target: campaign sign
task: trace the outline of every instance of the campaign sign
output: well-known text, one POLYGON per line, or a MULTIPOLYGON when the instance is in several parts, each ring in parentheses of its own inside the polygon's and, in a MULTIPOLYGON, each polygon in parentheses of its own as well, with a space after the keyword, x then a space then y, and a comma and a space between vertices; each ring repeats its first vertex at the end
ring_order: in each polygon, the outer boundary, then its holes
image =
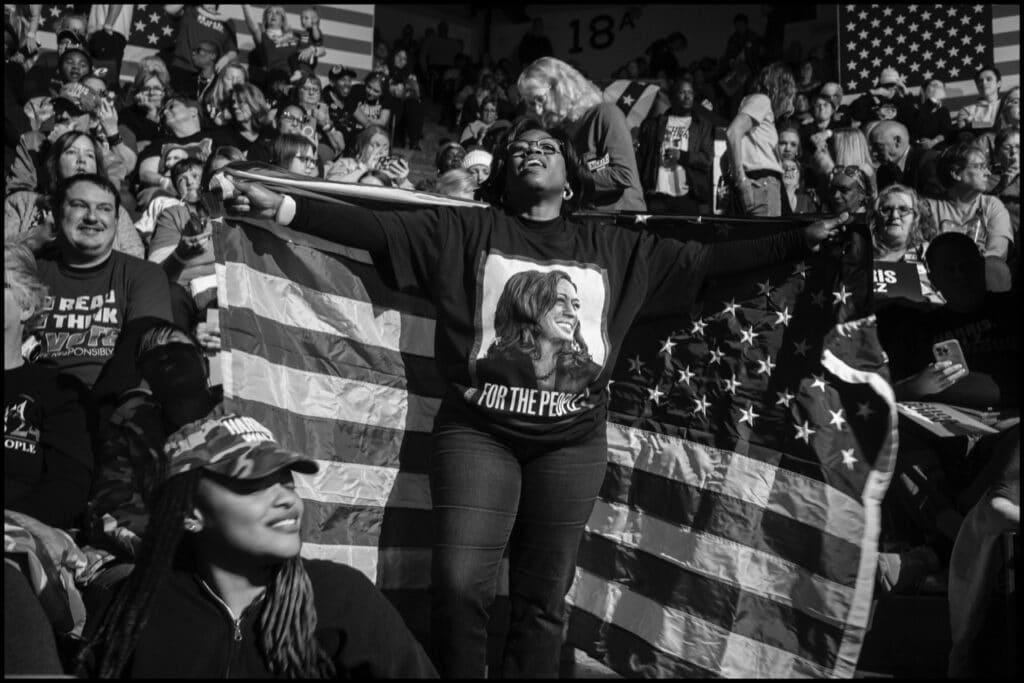
POLYGON ((901 262, 888 262, 875 260, 874 265, 874 294, 880 298, 899 298, 917 301, 925 301, 916 264, 901 262))

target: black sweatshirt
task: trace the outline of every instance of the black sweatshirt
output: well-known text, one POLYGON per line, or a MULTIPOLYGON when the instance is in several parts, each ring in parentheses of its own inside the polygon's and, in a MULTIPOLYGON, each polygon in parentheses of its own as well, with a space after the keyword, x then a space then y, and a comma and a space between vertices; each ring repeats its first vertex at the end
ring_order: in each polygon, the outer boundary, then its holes
POLYGON ((63 529, 70 528, 85 507, 91 484, 93 457, 83 400, 87 393, 85 387, 72 376, 60 374, 53 366, 25 364, 17 368, 5 371, 4 385, 5 403, 5 507, 31 516, 46 524, 63 529))
POLYGON ((705 277, 727 275, 803 256, 807 251, 802 228, 763 238, 709 245, 661 238, 648 233, 622 229, 600 220, 581 222, 560 217, 547 221, 530 221, 494 208, 435 208, 404 211, 376 211, 298 198, 291 228, 372 253, 385 278, 400 289, 425 291, 437 309, 434 356, 449 388, 437 420, 479 425, 497 435, 553 443, 579 441, 604 424, 607 393, 605 389, 626 333, 637 317, 690 311, 705 277), (554 271, 571 282, 571 294, 573 313, 560 306, 553 285, 545 289, 544 274, 554 271), (553 372, 541 372, 552 361, 544 355, 545 339, 558 348, 553 372))

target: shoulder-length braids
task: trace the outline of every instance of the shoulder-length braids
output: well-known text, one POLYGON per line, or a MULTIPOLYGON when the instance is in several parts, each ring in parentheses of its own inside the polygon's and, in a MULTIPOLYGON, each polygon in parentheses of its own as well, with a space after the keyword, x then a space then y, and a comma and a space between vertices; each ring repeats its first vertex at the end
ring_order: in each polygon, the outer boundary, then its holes
POLYGON ((794 77, 788 66, 781 62, 775 62, 761 69, 750 90, 750 94, 765 94, 771 101, 774 117, 779 120, 791 114, 794 109, 794 99, 796 92, 796 86, 794 77))
POLYGON ((490 175, 481 187, 480 195, 484 200, 495 206, 504 206, 506 201, 505 195, 508 182, 508 156, 507 147, 510 142, 518 139, 523 133, 533 130, 542 130, 562 144, 566 173, 566 178, 573 195, 569 200, 562 201, 561 215, 567 216, 578 210, 584 205, 585 195, 590 184, 590 174, 566 133, 560 128, 553 128, 546 126, 534 117, 520 117, 506 132, 500 139, 494 150, 490 175))
MULTIPOLYGON (((124 676, 147 623, 153 596, 169 576, 175 566, 185 566, 194 556, 191 540, 184 534, 184 521, 194 506, 202 469, 196 469, 173 477, 157 488, 138 563, 104 615, 94 638, 85 645, 78 658, 79 675, 113 678, 124 676)), ((334 676, 334 663, 320 646, 315 634, 317 619, 311 584, 300 558, 296 556, 283 563, 267 587, 256 625, 259 650, 268 669, 276 677, 303 678, 325 678, 334 676)))
POLYGON ((567 63, 552 57, 543 57, 536 60, 524 69, 518 80, 517 86, 522 97, 528 102, 533 96, 547 93, 547 101, 543 118, 544 124, 548 126, 556 126, 566 121, 576 121, 594 106, 603 102, 603 95, 596 85, 567 63))

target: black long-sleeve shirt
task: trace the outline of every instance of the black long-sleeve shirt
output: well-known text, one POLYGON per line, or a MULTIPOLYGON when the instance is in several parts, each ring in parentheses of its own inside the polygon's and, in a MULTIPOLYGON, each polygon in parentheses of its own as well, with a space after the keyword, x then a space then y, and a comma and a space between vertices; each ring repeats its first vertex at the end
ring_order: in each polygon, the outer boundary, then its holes
POLYGON ((555 442, 580 440, 604 423, 608 381, 627 331, 637 317, 690 311, 705 277, 727 275, 799 257, 806 253, 803 231, 797 229, 758 239, 707 245, 621 229, 602 221, 581 222, 561 217, 546 221, 530 221, 494 208, 435 208, 404 211, 378 211, 298 199, 290 228, 370 252, 384 276, 400 289, 426 292, 438 312, 433 355, 449 387, 438 420, 469 420, 501 436, 555 442), (574 367, 590 369, 587 378, 576 378, 576 391, 560 391, 544 384, 545 376, 524 385, 522 367, 502 369, 501 354, 488 352, 493 347, 522 343, 519 352, 537 355, 544 339, 571 356, 574 367), (543 279, 556 272, 573 286, 571 295, 543 279), (478 361, 487 360, 486 373, 478 371, 478 361))

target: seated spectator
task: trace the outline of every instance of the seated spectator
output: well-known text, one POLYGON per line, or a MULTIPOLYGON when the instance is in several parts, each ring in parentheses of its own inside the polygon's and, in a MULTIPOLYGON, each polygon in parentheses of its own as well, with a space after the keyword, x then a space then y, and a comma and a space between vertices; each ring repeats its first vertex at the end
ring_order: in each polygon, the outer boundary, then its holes
POLYGON ((140 156, 138 167, 139 182, 141 187, 163 186, 169 192, 174 190, 161 171, 161 157, 164 145, 169 143, 184 146, 199 143, 206 151, 202 161, 212 148, 222 146, 238 146, 237 136, 229 129, 219 128, 202 128, 199 105, 196 101, 180 95, 172 95, 166 99, 161 115, 165 133, 155 139, 140 156))
POLYGON ((87 18, 83 15, 70 13, 62 15, 54 29, 56 36, 56 52, 44 51, 38 53, 35 62, 27 71, 24 82, 26 99, 50 94, 55 82, 59 83, 58 72, 58 65, 60 58, 67 49, 74 47, 84 50, 87 31, 87 18))
POLYGON ((166 208, 158 215, 152 239, 149 246, 148 260, 162 266, 170 279, 187 288, 192 280, 197 277, 213 275, 214 259, 213 255, 212 232, 208 212, 201 201, 202 177, 205 163, 195 158, 187 158, 176 163, 172 170, 172 181, 178 193, 179 203, 166 208))
POLYGON ((821 88, 821 94, 829 98, 833 104, 832 127, 837 128, 848 127, 852 126, 852 120, 850 119, 847 106, 843 104, 844 91, 838 82, 826 82, 821 88))
POLYGON ((994 159, 995 138, 998 132, 1008 128, 1020 129, 1020 86, 1014 86, 1001 99, 1000 111, 994 129, 983 133, 974 140, 974 145, 986 151, 989 159, 994 159))
POLYGON ((805 187, 803 181, 803 171, 801 166, 797 161, 785 158, 782 162, 783 176, 783 215, 800 214, 811 214, 820 212, 820 208, 814 193, 805 187))
POLYGON ((954 129, 949 110, 941 104, 945 98, 945 88, 943 82, 937 79, 931 79, 921 91, 921 100, 915 110, 913 119, 908 122, 908 128, 917 145, 924 149, 931 149, 951 139, 954 129))
MULTIPOLYGON (((135 165, 137 156, 121 136, 121 129, 118 124, 116 111, 108 99, 101 99, 97 94, 81 83, 68 85, 53 101, 53 128, 48 135, 38 131, 31 131, 21 136, 7 180, 5 193, 10 193, 16 190, 37 190, 40 184, 39 171, 48 140, 54 140, 65 132, 73 130, 90 133, 100 141, 103 152, 100 158, 106 174, 119 187, 135 165)), ((96 78, 95 85, 100 86, 101 81, 96 78)))
POLYGON ((38 130, 42 129, 54 114, 53 101, 58 95, 79 92, 73 86, 92 73, 92 65, 91 58, 84 48, 79 46, 70 46, 60 54, 56 77, 50 81, 50 87, 46 93, 32 98, 25 104, 25 112, 33 124, 33 129, 38 130))
POLYGON ((479 187, 489 178, 493 160, 492 154, 483 149, 476 148, 468 151, 461 165, 472 175, 477 187, 479 187))
POLYGON ((811 124, 814 119, 811 109, 811 103, 810 98, 806 92, 799 91, 794 94, 794 109, 788 120, 796 124, 798 128, 811 124))
MULTIPOLYGON (((973 240, 981 254, 1002 261, 1002 267, 991 265, 1001 271, 1005 268, 1005 263, 1013 237, 1009 214, 1000 199, 983 193, 989 188, 990 169, 982 151, 970 145, 960 144, 945 150, 939 162, 939 172, 947 188, 946 199, 924 199, 923 204, 926 236, 950 232, 958 232, 966 234, 973 240)), ((995 275, 990 273, 989 285, 993 284, 995 275)))
POLYGON ((881 72, 876 82, 876 87, 852 102, 849 108, 849 113, 852 119, 862 125, 875 121, 892 121, 905 122, 913 120, 913 103, 909 96, 905 80, 896 68, 886 67, 881 72))
POLYGON ((836 166, 858 166, 870 182, 872 194, 876 193, 878 188, 874 166, 865 135, 858 129, 854 128, 840 128, 834 130, 830 129, 812 134, 811 141, 814 146, 808 176, 813 179, 813 186, 825 191, 832 169, 836 166))
POLYGON ((232 115, 231 126, 242 144, 238 146, 243 152, 247 152, 260 138, 264 139, 272 135, 269 124, 269 106, 261 90, 252 84, 239 84, 234 87, 230 94, 231 109, 232 115))
POLYGON ((826 195, 829 211, 837 215, 847 212, 853 216, 855 221, 865 222, 868 217, 868 210, 872 203, 874 195, 868 177, 859 166, 835 166, 830 175, 828 190, 826 195))
POLYGON ((320 158, 326 160, 332 160, 344 152, 346 143, 341 131, 337 130, 332 123, 328 106, 323 100, 323 89, 319 79, 316 75, 304 75, 296 84, 293 91, 295 104, 302 108, 308 120, 315 124, 319 140, 327 142, 331 147, 325 149, 321 143, 320 147, 320 158))
POLYGON ((989 130, 995 126, 1000 106, 1000 100, 1001 72, 994 66, 988 65, 978 70, 975 76, 975 81, 979 97, 975 103, 967 105, 957 112, 956 116, 955 125, 958 129, 969 131, 975 136, 981 132, 989 130))
POLYGON ((585 190, 584 207, 593 209, 617 211, 645 211, 646 207, 630 131, 624 114, 615 104, 604 101, 601 90, 572 66, 552 57, 542 57, 526 67, 518 80, 520 93, 530 109, 548 126, 561 126, 567 129, 574 144, 590 173, 585 190))
POLYGON ((479 185, 473 175, 463 168, 452 168, 440 174, 434 187, 433 191, 446 196, 470 200, 474 199, 475 193, 479 189, 479 185))
POLYGON ((987 291, 985 261, 969 237, 959 233, 945 233, 934 238, 925 253, 931 280, 946 302, 945 306, 931 311, 907 312, 901 317, 899 331, 900 344, 887 346, 897 400, 928 400, 981 409, 1019 406, 1019 319, 1016 295, 1009 292, 999 293, 987 291), (948 361, 935 361, 932 350, 933 343, 957 338, 963 351, 967 367, 948 361))
POLYGON ((460 141, 463 146, 467 146, 471 144, 483 146, 488 131, 498 119, 497 106, 497 101, 493 98, 488 98, 482 102, 479 108, 480 117, 475 120, 470 122, 463 130, 460 141))
POLYGON ((142 214, 135 224, 136 229, 147 243, 151 239, 157 217, 164 208, 181 203, 171 177, 174 166, 183 159, 192 158, 201 160, 208 157, 212 148, 212 143, 209 139, 187 145, 170 142, 162 144, 162 152, 158 169, 161 176, 160 185, 151 187, 142 187, 137 194, 137 207, 142 210, 142 214))
POLYGON ((199 43, 206 41, 212 42, 218 46, 221 56, 213 68, 217 73, 226 65, 238 59, 238 51, 236 33, 230 19, 219 13, 219 5, 164 5, 165 11, 175 17, 180 17, 176 34, 172 59, 168 65, 173 89, 187 94, 198 73, 198 69, 193 65, 192 56, 199 43))
POLYGON ((85 507, 91 486, 93 459, 85 408, 88 403, 87 392, 80 382, 49 365, 25 362, 22 351, 26 333, 43 313, 48 290, 39 277, 35 260, 29 248, 23 242, 6 240, 5 245, 4 341, 5 345, 4 374, 5 411, 4 432, 5 452, 4 507, 25 514, 55 528, 68 529, 75 525, 85 507))
POLYGON ((733 184, 738 202, 737 211, 740 215, 757 216, 780 216, 782 211, 781 196, 781 181, 782 171, 776 149, 779 140, 775 122, 792 113, 795 84, 790 70, 779 62, 762 69, 752 87, 751 93, 742 100, 739 111, 727 129, 728 153, 732 164, 733 184))
POLYGON ((99 677, 196 676, 222 675, 226 656, 234 662, 233 672, 246 676, 331 677, 436 677, 436 671, 398 613, 362 573, 339 563, 300 559, 303 503, 294 490, 292 470, 312 474, 318 469, 313 459, 282 449, 267 429, 251 418, 230 414, 208 417, 186 425, 170 436, 163 450, 165 461, 153 483, 154 499, 138 565, 94 627, 87 627, 88 641, 79 660, 79 674, 99 677), (222 627, 225 609, 239 616, 235 635, 222 627), (255 525, 245 517, 254 514, 264 520, 255 525))
POLYGON ((996 183, 988 193, 999 198, 1007 210, 1010 218, 1012 234, 1012 241, 1015 247, 1018 243, 1020 214, 1020 127, 1005 127, 995 137, 995 162, 1000 170, 996 183))
POLYGON ((794 74, 797 91, 806 94, 808 98, 812 98, 822 85, 816 74, 816 60, 812 58, 806 58, 801 61, 794 74))
POLYGON ((314 144, 307 137, 290 133, 280 133, 275 139, 271 148, 270 163, 289 172, 312 178, 320 177, 320 164, 314 144))
MULTIPOLYGON (((105 154, 98 140, 88 133, 71 130, 47 144, 40 189, 15 191, 6 197, 4 210, 5 240, 10 240, 13 236, 33 233, 30 239, 31 247, 37 250, 47 245, 58 236, 54 221, 56 193, 59 187, 69 178, 80 175, 96 175, 109 182, 105 167, 100 161, 105 154)), ((139 258, 144 255, 144 245, 124 207, 120 207, 116 216, 116 226, 112 241, 114 250, 139 258)))
MULTIPOLYGON (((811 121, 799 128, 801 148, 807 153, 814 149, 814 144, 811 140, 813 135, 835 128, 833 120, 834 108, 831 98, 825 95, 818 94, 811 100, 811 121)), ((780 145, 781 143, 781 131, 780 133, 780 145)))
POLYGON ((200 110, 204 126, 220 127, 228 124, 232 118, 231 107, 233 90, 236 86, 245 84, 249 82, 247 69, 238 61, 225 65, 215 76, 212 83, 199 95, 200 110))
POLYGON ((447 141, 442 140, 439 144, 437 152, 435 156, 435 165, 439 175, 454 168, 461 168, 467 151, 457 142, 451 140, 447 141))
POLYGON ((384 95, 384 82, 380 75, 372 73, 366 77, 362 91, 353 95, 354 104, 353 115, 358 125, 357 130, 362 130, 369 126, 377 126, 385 130, 389 127, 391 116, 390 98, 384 95))
POLYGON ((379 170, 391 177, 396 187, 412 189, 413 185, 408 181, 409 169, 408 161, 392 154, 390 140, 385 130, 378 126, 370 125, 357 136, 352 157, 339 158, 326 169, 326 179, 338 182, 357 182, 369 170, 379 170))
POLYGON ((882 121, 871 129, 868 138, 872 157, 878 165, 876 175, 878 188, 883 189, 891 184, 901 184, 915 189, 922 197, 929 198, 941 197, 945 192, 938 175, 935 152, 911 144, 909 131, 906 126, 898 121, 882 121))
POLYGON ((800 124, 790 118, 777 127, 778 142, 776 146, 776 152, 779 160, 795 160, 799 161, 803 157, 803 152, 800 132, 801 128, 800 124))
POLYGON ((135 562, 139 557, 142 538, 147 527, 152 500, 154 477, 160 466, 162 449, 168 435, 186 424, 210 414, 222 399, 221 392, 209 386, 207 361, 194 338, 175 325, 155 319, 145 319, 144 324, 116 345, 111 364, 120 366, 134 381, 119 396, 98 450, 96 478, 89 507, 87 528, 89 543, 113 553, 123 561, 135 562))
POLYGON ((149 142, 159 135, 160 115, 165 99, 170 89, 170 78, 165 63, 158 57, 147 57, 142 59, 132 85, 126 93, 129 103, 121 109, 121 121, 136 137, 137 151, 141 152, 149 142))
POLYGON ((926 265, 925 254, 928 245, 925 239, 921 224, 921 202, 916 192, 911 188, 899 185, 891 185, 879 192, 871 224, 875 261, 912 263, 916 265, 922 294, 930 302, 942 304, 942 300, 931 284, 926 265))
POLYGON ((343 134, 346 149, 354 145, 355 136, 362 127, 354 117, 355 102, 351 98, 356 72, 340 65, 335 65, 328 74, 328 82, 329 86, 324 92, 324 97, 333 126, 343 134))
POLYGON ((38 328, 44 333, 41 356, 53 361, 60 370, 74 376, 90 388, 109 357, 121 327, 136 317, 151 316, 170 319, 170 295, 166 276, 156 265, 113 250, 115 227, 121 204, 116 188, 105 178, 97 174, 84 173, 68 178, 57 187, 53 200, 53 210, 57 236, 56 249, 42 256, 39 262, 40 279, 50 289, 51 298, 38 328))
POLYGON ((674 82, 670 89, 670 108, 659 116, 647 119, 641 124, 637 159, 648 210, 656 214, 696 215, 700 213, 700 205, 711 202, 711 166, 714 156, 714 125, 700 108, 694 108, 695 94, 692 81, 686 76, 674 82))
MULTIPOLYGON (((220 48, 217 43, 210 41, 200 41, 193 50, 191 58, 192 64, 196 70, 196 74, 188 87, 180 91, 179 94, 201 100, 217 79, 217 74, 215 67, 221 57, 220 48)), ((237 72, 232 71, 230 75, 234 81, 237 77, 237 72)))

